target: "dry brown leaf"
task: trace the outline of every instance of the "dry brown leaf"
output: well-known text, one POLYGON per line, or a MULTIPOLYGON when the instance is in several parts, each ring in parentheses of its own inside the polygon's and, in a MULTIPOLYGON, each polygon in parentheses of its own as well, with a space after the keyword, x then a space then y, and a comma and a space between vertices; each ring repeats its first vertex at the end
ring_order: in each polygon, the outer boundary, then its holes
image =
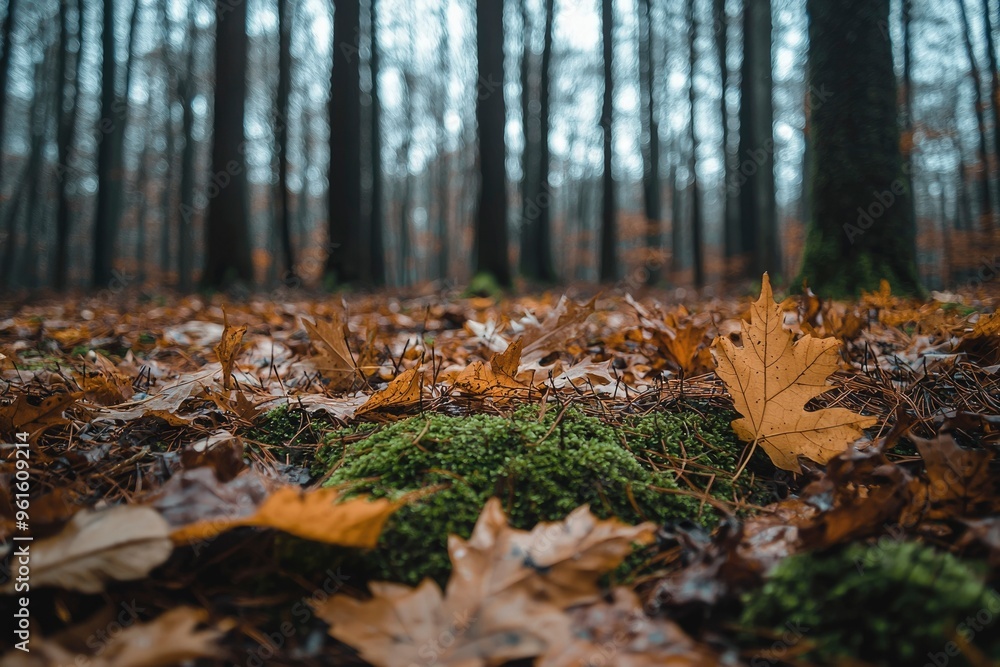
POLYGON ((444 597, 435 582, 426 580, 414 589, 397 584, 371 583, 372 599, 362 602, 341 594, 314 606, 318 616, 330 623, 333 636, 357 648, 364 659, 378 667, 409 667, 417 655, 437 665, 479 667, 546 654, 559 656, 571 641, 569 617, 563 611, 570 606, 599 598, 598 579, 632 553, 634 543, 652 540, 655 525, 627 526, 615 520, 597 520, 585 506, 574 511, 562 522, 540 523, 530 532, 510 528, 497 498, 492 498, 485 506, 468 542, 453 535, 449 539, 449 555, 454 567, 444 597))
POLYGON ((422 376, 419 368, 413 368, 403 372, 395 378, 383 389, 375 393, 361 406, 355 412, 356 416, 382 409, 406 407, 418 404, 421 399, 422 376))
POLYGON ((243 337, 247 330, 247 325, 236 327, 230 327, 225 309, 223 309, 224 323, 223 332, 217 345, 213 348, 222 367, 223 388, 228 391, 231 387, 231 376, 234 363, 242 342, 243 337))
POLYGON ((995 453, 984 449, 978 450, 962 448, 951 434, 942 434, 930 440, 911 436, 926 466, 927 478, 926 500, 930 507, 929 519, 952 519, 958 517, 971 517, 991 514, 1000 509, 1000 499, 997 494, 1000 489, 1000 477, 990 468, 995 453))
POLYGON ((330 322, 319 320, 314 324, 306 320, 302 321, 313 344, 319 353, 313 360, 315 366, 331 383, 332 389, 345 389, 350 387, 359 374, 355 360, 349 348, 346 335, 346 324, 339 314, 335 313, 330 322))
POLYGON ((578 335, 587 318, 595 312, 597 295, 585 304, 578 304, 563 295, 555 307, 538 326, 526 331, 523 337, 524 345, 521 363, 530 363, 539 359, 552 350, 562 348, 578 335))
POLYGON ((212 628, 200 630, 196 628, 207 621, 207 612, 191 607, 178 607, 167 611, 152 621, 136 623, 116 634, 112 634, 106 642, 97 642, 92 634, 87 644, 89 649, 98 649, 94 655, 87 655, 72 651, 54 641, 32 639, 30 654, 15 650, 4 656, 0 663, 6 667, 61 667, 65 665, 86 665, 90 667, 170 667, 203 658, 222 658, 222 652, 216 644, 222 633, 212 628))
POLYGON ((781 308, 774 302, 768 276, 764 273, 760 298, 753 304, 750 323, 742 322, 743 347, 738 348, 728 338, 718 337, 713 347, 717 353, 717 373, 726 385, 742 418, 733 421, 733 429, 742 440, 760 444, 777 467, 794 472, 800 472, 799 455, 820 463, 826 463, 859 437, 863 428, 873 425, 877 419, 859 415, 842 408, 830 408, 807 412, 804 408, 809 401, 830 389, 827 380, 837 369, 837 339, 819 339, 806 335, 795 343, 791 333, 783 329, 781 308))
POLYGON ((106 408, 98 414, 97 420, 107 419, 129 421, 152 415, 160 416, 174 424, 179 423, 185 425, 191 420, 175 414, 186 400, 196 396, 214 384, 213 379, 219 368, 211 363, 207 367, 195 372, 182 375, 164 387, 157 393, 146 398, 118 405, 113 409, 106 408))
POLYGON ((41 399, 30 397, 24 394, 19 394, 11 404, 0 406, 0 438, 11 440, 16 432, 28 431, 34 435, 53 426, 68 423, 63 416, 64 411, 70 407, 84 395, 79 392, 74 393, 60 393, 41 399))
MULTIPOLYGON (((173 550, 167 522, 151 507, 120 505, 99 511, 82 510, 55 536, 31 544, 31 585, 36 586, 54 586, 86 593, 97 593, 103 590, 105 582, 111 580, 126 581, 144 578, 153 569, 167 560, 173 550)), ((11 581, 2 590, 11 592, 15 582, 11 581)))
POLYGON ((471 363, 455 378, 454 385, 460 389, 474 395, 483 396, 507 397, 527 387, 516 378, 521 357, 522 337, 509 344, 503 352, 495 354, 487 364, 478 360, 471 363))
POLYGON ((341 502, 338 489, 324 488, 304 493, 297 487, 280 487, 262 501, 253 513, 241 516, 234 513, 203 520, 176 529, 169 535, 176 544, 187 544, 211 538, 239 526, 257 526, 277 529, 309 540, 352 547, 371 548, 375 546, 386 521, 403 503, 382 498, 370 501, 362 496, 341 502))
POLYGON ((634 549, 635 543, 647 543, 653 539, 655 525, 651 523, 629 526, 614 519, 599 520, 584 506, 576 509, 561 522, 539 523, 530 532, 509 528, 500 500, 494 497, 486 503, 468 541, 452 535, 448 546, 453 568, 447 589, 448 599, 473 601, 492 597, 503 591, 523 589, 534 598, 547 600, 561 609, 591 601, 599 596, 598 580, 604 573, 617 567, 634 549))
POLYGON ((712 358, 708 347, 705 343, 705 337, 708 330, 708 326, 698 326, 691 322, 679 321, 671 316, 667 323, 671 330, 667 331, 654 330, 653 334, 659 351, 671 367, 686 377, 703 373, 712 368, 712 358))
POLYGON ((619 587, 613 590, 613 601, 575 608, 569 612, 572 623, 572 643, 563 650, 548 653, 535 663, 537 667, 593 667, 597 665, 614 665, 618 667, 709 667, 719 664, 717 658, 695 644, 678 625, 669 620, 647 617, 643 611, 640 601, 634 592, 624 587, 619 587))

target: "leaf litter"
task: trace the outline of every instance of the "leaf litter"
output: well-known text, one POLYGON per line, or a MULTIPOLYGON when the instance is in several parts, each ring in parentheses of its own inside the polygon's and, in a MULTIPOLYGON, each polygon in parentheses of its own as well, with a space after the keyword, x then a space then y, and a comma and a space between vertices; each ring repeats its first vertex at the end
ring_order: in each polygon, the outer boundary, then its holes
MULTIPOLYGON (((5 307, 0 318, 0 442, 27 431, 31 444, 31 480, 33 653, 7 652, 1 664, 52 665, 85 659, 95 665, 227 664, 270 653, 260 664, 487 665, 681 665, 750 664, 768 638, 764 629, 734 629, 731 610, 791 556, 886 538, 918 540, 988 564, 990 582, 1000 566, 1000 476, 996 456, 1000 419, 1000 326, 991 301, 977 295, 935 293, 929 302, 898 298, 887 283, 853 303, 827 301, 808 289, 777 302, 766 274, 756 303, 742 296, 676 305, 658 294, 544 295, 490 299, 431 294, 409 298, 356 295, 338 305, 327 299, 166 298, 158 305, 80 300, 5 307), (337 554, 374 547, 385 525, 414 496, 367 498, 323 484, 324 473, 309 466, 326 433, 339 428, 356 440, 382 423, 426 412, 506 414, 527 402, 558 412, 571 405, 617 426, 627 414, 736 410, 732 431, 745 442, 744 471, 715 471, 716 476, 747 474, 771 495, 769 504, 750 506, 707 497, 722 518, 716 524, 633 525, 596 517, 585 507, 528 531, 508 526, 502 489, 483 509, 471 535, 449 537, 450 580, 414 586, 355 580, 340 571, 337 554), (324 582, 285 568, 273 554, 296 542, 330 557, 324 582), (143 612, 115 637, 93 646, 79 640, 128 600, 142 600, 143 612), (293 429, 275 441, 264 428, 279 413, 293 429)), ((15 459, 5 455, 0 474, 0 533, 9 551, 16 524, 15 459)), ((705 464, 681 458, 670 462, 679 478, 705 464)), ((800 665, 809 643, 782 659, 800 665)))

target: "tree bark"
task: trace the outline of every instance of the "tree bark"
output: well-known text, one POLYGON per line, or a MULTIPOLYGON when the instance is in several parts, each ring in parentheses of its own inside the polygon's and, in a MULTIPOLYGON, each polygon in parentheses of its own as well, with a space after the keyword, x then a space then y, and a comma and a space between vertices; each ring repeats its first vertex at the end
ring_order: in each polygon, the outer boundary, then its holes
POLYGON ((660 155, 659 125, 657 116, 655 91, 655 30, 652 15, 653 5, 651 0, 642 0, 638 5, 640 14, 639 19, 640 32, 639 37, 640 82, 643 174, 643 195, 646 224, 645 239, 647 255, 646 268, 646 284, 652 286, 660 282, 662 262, 662 245, 661 230, 662 222, 661 189, 659 165, 660 155))
POLYGON ((288 182, 288 127, 290 115, 291 80, 291 24, 287 6, 289 0, 277 0, 279 43, 278 81, 276 94, 277 117, 275 121, 277 159, 278 163, 278 219, 277 224, 280 238, 285 282, 295 282, 295 264, 294 251, 291 238, 290 197, 288 182))
POLYGON ((602 0, 602 30, 604 91, 601 124, 603 139, 603 191, 600 248, 600 263, 599 276, 601 282, 614 282, 618 276, 615 186, 613 172, 613 29, 614 20, 613 0, 602 0))
POLYGON ((188 42, 186 58, 186 69, 178 82, 178 93, 182 106, 182 131, 184 142, 181 158, 181 168, 180 191, 181 202, 178 229, 178 286, 181 292, 189 292, 193 286, 194 220, 196 211, 194 205, 195 164, 194 111, 193 107, 195 96, 194 66, 197 43, 197 34, 195 30, 194 8, 188 8, 188 42))
POLYGON ((69 0, 60 0, 60 54, 57 69, 59 76, 59 98, 57 110, 59 164, 58 183, 58 204, 56 224, 55 246, 53 256, 53 285, 58 290, 65 290, 68 285, 69 255, 70 211, 68 187, 70 175, 69 162, 76 131, 84 34, 83 27, 83 0, 77 1, 77 34, 78 44, 75 57, 73 78, 70 84, 65 79, 69 56, 69 0), (67 88, 71 85, 73 90, 70 107, 66 111, 67 88))
POLYGON ((371 77, 371 131, 370 160, 372 172, 371 210, 369 224, 368 250, 372 284, 378 286, 385 285, 385 265, 383 231, 383 189, 382 172, 381 109, 379 87, 380 60, 377 34, 377 0, 370 0, 370 45, 371 51, 369 64, 371 77))
POLYGON ((966 53, 970 67, 970 76, 973 85, 974 99, 974 109, 977 121, 977 131, 978 141, 976 151, 978 165, 980 170, 977 176, 977 185, 981 210, 978 227, 980 231, 987 232, 994 228, 994 215, 992 198, 989 182, 989 168, 986 144, 985 107, 982 97, 980 72, 972 43, 971 32, 964 0, 956 0, 959 10, 966 53))
POLYGON ((689 108, 690 149, 689 166, 691 181, 691 229, 693 280, 696 288, 703 287, 705 280, 703 252, 703 226, 697 169, 698 140, 695 124, 696 117, 695 110, 696 97, 695 84, 695 73, 697 61, 696 41, 697 31, 697 24, 694 12, 694 0, 688 0, 687 13, 689 28, 689 82, 688 86, 689 108))
POLYGON ((216 15, 215 91, 211 177, 208 193, 210 200, 206 224, 206 251, 205 266, 201 281, 208 288, 224 287, 237 283, 252 284, 254 278, 249 239, 249 205, 245 157, 246 143, 244 131, 247 61, 246 3, 217 0, 216 15))
POLYGON ((505 158, 505 106, 503 86, 504 78, 504 59, 503 0, 476 0, 476 17, 478 69, 477 103, 476 108, 479 136, 480 190, 475 222, 476 270, 492 276, 500 286, 509 286, 511 282, 508 253, 507 214, 507 184, 505 158))
POLYGON ((745 262, 743 277, 757 279, 766 271, 773 275, 781 273, 780 242, 778 232, 773 165, 774 148, 771 61, 771 0, 755 0, 744 4, 744 56, 742 70, 740 118, 739 170, 735 183, 739 186, 741 254, 745 262))
POLYGON ((357 47, 360 30, 360 0, 334 0, 333 61, 329 107, 330 127, 330 151, 328 200, 330 253, 327 260, 326 271, 329 279, 339 285, 371 281, 361 217, 361 133, 360 60, 357 47))
POLYGON ((115 85, 116 78, 115 4, 114 0, 103 0, 102 38, 102 85, 100 117, 98 123, 99 143, 97 161, 97 174, 98 186, 93 239, 92 285, 96 290, 106 287, 112 280, 114 249, 118 224, 114 216, 117 209, 115 199, 122 175, 121 155, 115 145, 124 108, 118 98, 115 85))
POLYGON ((738 209, 737 188, 733 182, 732 155, 729 149, 729 123, 730 117, 726 96, 729 82, 728 53, 728 16, 726 10, 726 0, 713 0, 713 28, 716 39, 716 48, 719 64, 721 88, 720 103, 720 117, 722 126, 723 172, 724 191, 723 196, 723 251, 727 262, 725 270, 727 278, 733 277, 734 271, 729 262, 739 257, 743 251, 740 236, 740 222, 737 216, 738 209))
POLYGON ((915 229, 906 211, 907 188, 900 149, 896 83, 890 42, 880 32, 888 22, 890 0, 843 0, 837 4, 821 0, 808 0, 809 25, 809 86, 818 99, 812 109, 809 140, 813 150, 813 213, 808 228, 800 278, 808 279, 810 287, 818 293, 835 296, 855 295, 861 289, 877 289, 880 279, 887 279, 897 293, 920 292, 916 269, 915 229))

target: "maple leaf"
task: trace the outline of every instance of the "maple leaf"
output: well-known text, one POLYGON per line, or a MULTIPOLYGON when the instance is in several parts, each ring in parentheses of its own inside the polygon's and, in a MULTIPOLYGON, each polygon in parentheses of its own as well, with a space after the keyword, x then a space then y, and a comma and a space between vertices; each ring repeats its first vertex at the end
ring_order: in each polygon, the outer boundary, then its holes
MULTIPOLYGON (((36 542, 31 548, 31 584, 39 586, 55 586, 87 593, 101 593, 107 580, 125 581, 144 578, 154 568, 165 562, 172 552, 173 546, 168 536, 169 526, 157 512, 149 507, 119 505, 100 511, 82 510, 55 536, 36 542)), ((14 581, 10 581, 2 590, 10 592, 14 591, 14 581)))
POLYGON ((416 588, 377 582, 370 585, 372 598, 363 602, 342 594, 313 605, 318 616, 331 624, 330 635, 357 648, 364 659, 378 667, 409 667, 415 655, 435 654, 428 662, 455 667, 478 667, 546 654, 559 655, 572 639, 570 619, 563 611, 574 604, 595 601, 599 596, 598 580, 633 551, 633 543, 652 541, 655 527, 651 522, 631 527, 614 520, 597 520, 584 505, 573 512, 562 522, 540 523, 530 532, 510 528, 498 498, 491 498, 484 508, 469 540, 449 536, 449 555, 454 569, 444 594, 433 580, 425 580, 416 588))
POLYGON ((228 391, 231 387, 231 375, 236 356, 238 354, 243 337, 247 330, 247 326, 231 327, 228 322, 228 316, 223 308, 224 324, 223 332, 217 345, 213 348, 222 367, 222 376, 224 389, 228 391))
POLYGON ((877 419, 860 415, 842 408, 828 408, 810 412, 805 410, 806 403, 830 389, 827 380, 837 368, 837 340, 832 338, 820 339, 807 335, 793 343, 793 333, 782 329, 782 310, 774 301, 767 273, 763 275, 761 296, 751 309, 751 322, 741 322, 743 346, 738 349, 729 338, 717 337, 713 347, 717 354, 717 373, 726 385, 741 417, 732 423, 735 433, 745 441, 760 444, 778 468, 800 473, 799 454, 823 465, 861 435, 861 429, 873 425, 877 419))
POLYGON ((32 440, 41 432, 53 426, 68 423, 63 416, 64 411, 70 407, 84 395, 80 392, 54 394, 38 401, 23 394, 19 394, 12 403, 0 407, 0 437, 12 437, 15 432, 28 431, 32 432, 32 440))

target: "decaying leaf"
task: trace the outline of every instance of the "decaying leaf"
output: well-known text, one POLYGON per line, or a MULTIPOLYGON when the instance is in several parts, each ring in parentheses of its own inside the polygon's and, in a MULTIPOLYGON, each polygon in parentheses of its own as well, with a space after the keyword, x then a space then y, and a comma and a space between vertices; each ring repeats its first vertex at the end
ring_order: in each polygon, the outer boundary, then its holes
POLYGON ((0 405, 0 438, 9 440, 18 432, 26 431, 35 433, 57 425, 66 423, 63 413, 84 395, 78 392, 77 393, 60 393, 40 399, 30 397, 24 394, 18 395, 13 402, 7 405, 0 405))
POLYGON ((208 620, 206 612, 192 607, 181 606, 167 611, 152 621, 135 623, 113 634, 101 629, 101 634, 91 634, 86 645, 88 651, 94 651, 93 655, 74 651, 53 641, 32 639, 29 653, 13 650, 0 661, 6 667, 61 667, 65 665, 86 665, 90 667, 170 667, 199 659, 222 657, 222 652, 216 644, 222 633, 213 628, 197 629, 208 620))
POLYGON ((597 580, 631 553, 635 542, 652 540, 654 525, 627 526, 615 520, 597 520, 586 507, 577 508, 564 522, 542 523, 529 532, 509 528, 497 497, 487 502, 469 540, 449 537, 449 554, 454 568, 444 595, 431 579, 412 589, 398 584, 372 583, 370 600, 360 601, 342 594, 314 605, 318 616, 331 624, 330 634, 358 649, 363 658, 377 667, 409 667, 415 655, 435 642, 431 662, 441 665, 479 667, 546 654, 561 655, 572 640, 569 617, 562 611, 572 605, 598 598, 597 580))
MULTIPOLYGON (((53 586, 88 593, 97 593, 103 590, 105 582, 112 580, 125 581, 143 578, 153 569, 167 560, 173 549, 169 536, 169 525, 152 507, 121 505, 99 511, 82 510, 55 536, 33 543, 31 547, 31 585, 36 586, 53 586)), ((14 582, 10 581, 3 590, 7 592, 13 591, 14 582)))
POLYGON ((331 383, 332 389, 345 389, 351 386, 359 373, 354 357, 349 348, 346 336, 346 324, 339 315, 335 314, 330 322, 319 320, 314 324, 306 320, 302 321, 318 353, 313 359, 315 366, 331 383))
POLYGON ((473 361, 456 378, 454 382, 456 387, 473 395, 480 396, 509 397, 528 387, 516 379, 521 357, 522 339, 519 338, 509 344, 503 352, 495 354, 488 363, 473 361))
POLYGON ((277 529, 309 540, 352 547, 371 548, 375 546, 386 520, 404 503, 383 499, 369 500, 363 497, 341 500, 338 491, 330 487, 304 493, 297 487, 286 486, 277 489, 265 498, 251 513, 245 514, 246 505, 242 504, 231 512, 195 522, 176 529, 169 535, 176 544, 187 544, 212 538, 224 532, 240 526, 257 526, 277 529))
POLYGON ((742 440, 760 444, 777 467, 794 472, 800 472, 799 455, 820 463, 825 463, 859 437, 862 429, 875 424, 875 418, 859 415, 842 408, 829 408, 809 412, 804 409, 809 401, 830 389, 827 380, 837 368, 837 339, 819 339, 806 335, 795 343, 791 333, 783 329, 781 308, 774 302, 768 276, 764 273, 760 299, 752 306, 751 321, 742 323, 743 346, 738 348, 729 338, 718 337, 714 345, 717 355, 717 371, 733 398, 736 410, 743 416, 733 422, 733 429, 742 440))
POLYGON ((231 375, 236 356, 239 351, 242 340, 247 330, 247 326, 231 327, 228 322, 228 316, 223 308, 224 324, 223 331, 218 344, 213 348, 222 367, 222 376, 224 389, 228 391, 231 387, 231 375))
POLYGON ((413 368, 403 372, 395 378, 383 389, 375 393, 362 405, 356 410, 355 415, 359 416, 363 414, 382 409, 408 407, 419 403, 421 399, 421 371, 417 368, 413 368))

